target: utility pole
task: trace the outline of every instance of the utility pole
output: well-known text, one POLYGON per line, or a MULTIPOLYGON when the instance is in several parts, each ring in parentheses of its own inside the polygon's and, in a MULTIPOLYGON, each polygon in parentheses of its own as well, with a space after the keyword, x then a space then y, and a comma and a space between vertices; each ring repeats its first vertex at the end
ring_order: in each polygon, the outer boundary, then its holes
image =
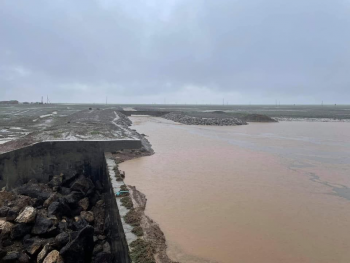
POLYGON ((107 104, 107 95, 106 97, 106 106, 107 104))

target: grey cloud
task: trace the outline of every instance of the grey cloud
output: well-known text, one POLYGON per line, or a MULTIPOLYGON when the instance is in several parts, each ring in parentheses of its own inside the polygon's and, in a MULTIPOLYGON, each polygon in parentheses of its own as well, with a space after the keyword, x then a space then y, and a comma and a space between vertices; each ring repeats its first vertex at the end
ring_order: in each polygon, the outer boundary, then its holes
MULTIPOLYGON (((91 102, 99 94, 108 94, 118 102, 118 98, 129 98, 127 102, 148 102, 170 96, 193 102, 185 96, 189 86, 206 89, 202 99, 209 103, 210 94, 221 96, 233 96, 231 102, 271 103, 277 98, 286 102, 298 102, 303 103, 319 101, 325 97, 340 103, 349 102, 350 78, 348 74, 350 62, 350 2, 342 0, 280 1, 276 0, 234 1, 217 0, 213 1, 156 0, 150 1, 99 1, 95 0, 57 1, 17 1, 5 0, 0 2, 0 91, 6 89, 6 99, 23 96, 23 90, 31 91, 32 101, 43 93, 49 93, 60 101, 91 102)), ((201 100, 200 93, 195 100, 201 100)))

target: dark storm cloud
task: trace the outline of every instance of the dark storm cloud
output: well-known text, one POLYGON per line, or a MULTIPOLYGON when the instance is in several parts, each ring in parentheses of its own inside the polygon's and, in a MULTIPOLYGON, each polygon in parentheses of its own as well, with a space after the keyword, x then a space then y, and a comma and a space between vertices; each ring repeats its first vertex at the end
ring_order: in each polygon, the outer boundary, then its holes
POLYGON ((350 77, 348 73, 350 65, 350 2, 343 0, 307 0, 283 1, 275 0, 233 1, 178 1, 174 0, 132 1, 92 1, 74 0, 46 1, 42 0, 30 1, 2 0, 0 5, 0 97, 35 100, 42 95, 49 94, 58 101, 92 102, 98 97, 109 96, 112 102, 161 102, 167 97, 178 102, 216 102, 223 97, 228 98, 233 103, 273 103, 276 99, 289 103, 313 103, 328 99, 332 102, 345 103, 349 102, 350 77))

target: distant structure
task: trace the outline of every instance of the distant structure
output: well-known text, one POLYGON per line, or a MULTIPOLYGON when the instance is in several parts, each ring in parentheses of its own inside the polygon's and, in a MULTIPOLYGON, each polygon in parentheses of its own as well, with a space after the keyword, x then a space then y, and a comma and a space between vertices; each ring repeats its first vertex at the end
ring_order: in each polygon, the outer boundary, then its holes
POLYGON ((41 98, 41 102, 36 102, 33 104, 51 104, 51 103, 49 99, 49 98, 47 94, 46 103, 44 103, 44 99, 43 95, 41 98))
POLYGON ((9 105, 15 104, 19 104, 19 101, 15 100, 11 100, 9 101, 0 101, 0 104, 4 104, 8 105, 11 104, 9 105))

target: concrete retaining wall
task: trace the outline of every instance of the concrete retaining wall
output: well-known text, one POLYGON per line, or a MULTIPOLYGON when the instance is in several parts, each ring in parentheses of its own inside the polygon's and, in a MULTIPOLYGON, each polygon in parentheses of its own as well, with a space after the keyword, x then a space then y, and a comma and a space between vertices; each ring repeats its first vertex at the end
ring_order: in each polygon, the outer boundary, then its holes
POLYGON ((33 178, 41 182, 48 182, 53 175, 63 173, 68 178, 73 176, 78 173, 92 175, 98 180, 102 181, 101 179, 104 162, 104 158, 103 153, 125 149, 140 149, 142 145, 140 140, 117 140, 113 141, 50 141, 38 143, 33 145, 0 155, 0 188, 5 186, 10 189, 26 182, 33 178))

